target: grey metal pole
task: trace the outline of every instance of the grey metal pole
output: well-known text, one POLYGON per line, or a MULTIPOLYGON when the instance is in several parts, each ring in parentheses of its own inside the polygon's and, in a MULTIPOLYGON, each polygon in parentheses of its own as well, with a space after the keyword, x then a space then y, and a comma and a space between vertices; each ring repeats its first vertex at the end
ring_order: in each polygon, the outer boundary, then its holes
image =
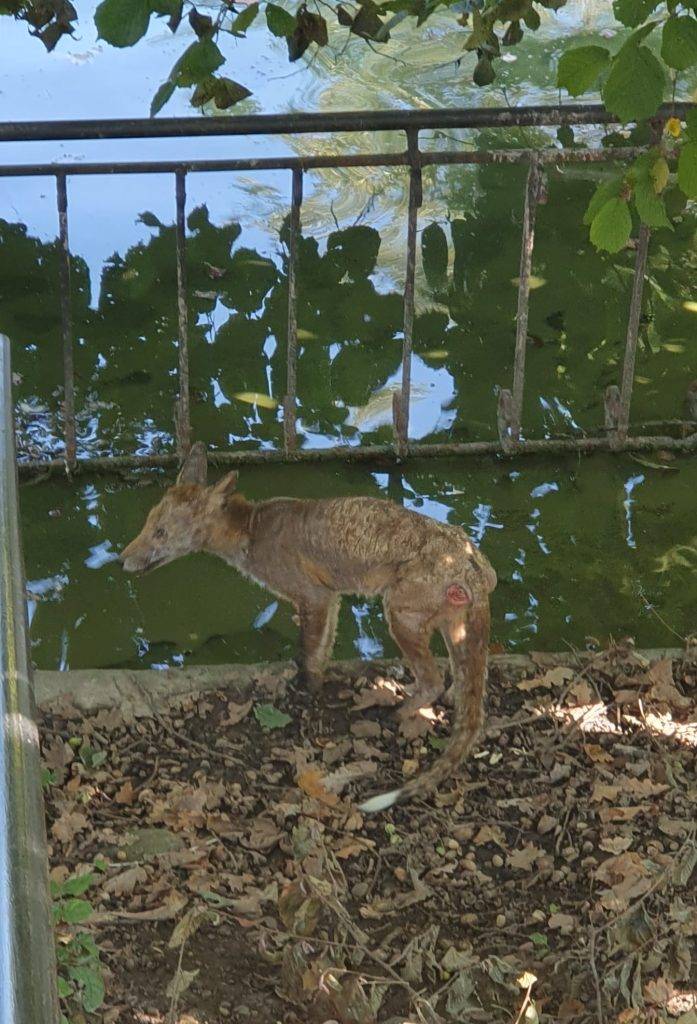
POLYGON ((49 897, 47 851, 38 740, 32 679, 28 651, 24 569, 20 534, 13 412, 10 348, 7 336, 0 336, 0 1024, 57 1024, 59 1019, 54 948, 49 897))

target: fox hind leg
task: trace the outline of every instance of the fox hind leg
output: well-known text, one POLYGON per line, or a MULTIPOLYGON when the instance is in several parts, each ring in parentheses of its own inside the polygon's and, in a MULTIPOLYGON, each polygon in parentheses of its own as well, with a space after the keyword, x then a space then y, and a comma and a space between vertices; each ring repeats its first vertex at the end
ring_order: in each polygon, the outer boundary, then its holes
POLYGON ((433 630, 429 615, 398 606, 394 602, 386 600, 384 606, 391 635, 399 647, 415 678, 417 691, 400 709, 399 715, 403 718, 408 718, 414 715, 437 699, 443 691, 443 678, 436 661, 430 649, 430 641, 433 630))

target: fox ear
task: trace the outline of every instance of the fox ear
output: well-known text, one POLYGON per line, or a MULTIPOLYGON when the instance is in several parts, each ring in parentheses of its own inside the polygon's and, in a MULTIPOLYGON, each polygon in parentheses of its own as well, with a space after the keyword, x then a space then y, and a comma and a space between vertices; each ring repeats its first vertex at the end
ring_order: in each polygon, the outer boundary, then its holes
POLYGON ((177 480, 177 484, 197 484, 203 487, 206 483, 207 471, 207 458, 205 445, 201 442, 196 442, 192 447, 180 470, 177 480))
POLYGON ((212 489, 215 494, 225 498, 236 490, 239 476, 238 471, 231 471, 224 476, 214 485, 212 489))

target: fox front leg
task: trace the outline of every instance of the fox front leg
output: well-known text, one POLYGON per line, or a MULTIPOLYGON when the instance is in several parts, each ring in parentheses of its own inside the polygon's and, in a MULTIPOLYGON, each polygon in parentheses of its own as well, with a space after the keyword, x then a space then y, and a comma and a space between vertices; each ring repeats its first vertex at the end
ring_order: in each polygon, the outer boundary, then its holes
POLYGON ((298 605, 298 616, 301 636, 302 668, 308 687, 313 694, 317 694, 321 691, 325 670, 334 646, 340 603, 340 595, 330 594, 311 602, 304 602, 298 605))

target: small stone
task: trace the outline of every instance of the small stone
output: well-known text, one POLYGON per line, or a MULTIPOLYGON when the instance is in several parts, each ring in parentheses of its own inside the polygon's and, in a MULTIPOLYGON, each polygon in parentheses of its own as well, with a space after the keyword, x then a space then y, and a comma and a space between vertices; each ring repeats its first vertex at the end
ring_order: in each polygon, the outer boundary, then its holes
POLYGON ((351 723, 350 730, 352 735, 362 738, 378 738, 381 734, 381 728, 379 723, 371 720, 363 720, 351 723))
POLYGON ((505 914, 498 914, 495 922, 497 928, 502 929, 506 924, 506 918, 505 914))
POLYGON ((460 923, 466 925, 476 925, 478 922, 478 918, 476 914, 471 913, 467 913, 460 916, 460 923))
POLYGON ((535 922, 541 923, 546 921, 546 914, 541 910, 537 909, 532 912, 531 917, 535 922))
POLYGON ((460 849, 460 845, 456 839, 451 837, 447 839, 445 844, 448 849, 456 851, 460 849))
POLYGON ((537 826, 537 832, 542 835, 554 829, 557 824, 557 820, 553 817, 544 813, 539 820, 537 826))
POLYGON ((502 856, 498 854, 494 854, 491 859, 491 863, 495 868, 499 868, 503 867, 504 863, 502 856))

